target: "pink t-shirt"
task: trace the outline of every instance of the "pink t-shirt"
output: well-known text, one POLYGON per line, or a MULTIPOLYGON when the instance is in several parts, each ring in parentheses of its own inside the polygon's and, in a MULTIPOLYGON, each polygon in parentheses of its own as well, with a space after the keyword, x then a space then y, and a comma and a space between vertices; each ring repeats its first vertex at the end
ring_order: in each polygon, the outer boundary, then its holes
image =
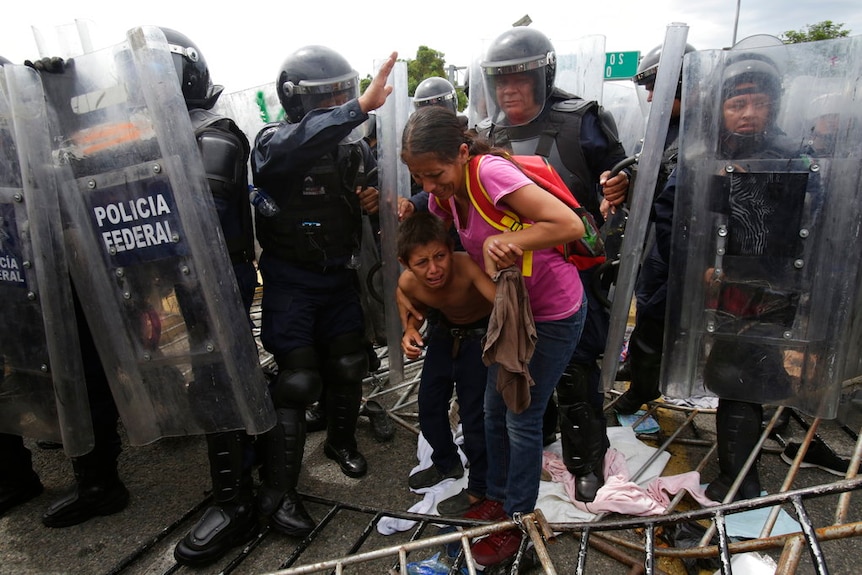
MULTIPOLYGON (((533 251, 532 274, 524 277, 535 321, 552 321, 568 317, 579 310, 583 296, 583 289, 577 269, 574 265, 566 261, 556 248, 533 251)), ((488 155, 480 164, 479 177, 494 205, 510 211, 504 200, 506 195, 533 182, 520 169, 504 158, 498 156, 488 155)), ((429 210, 446 221, 454 220, 463 246, 469 255, 484 269, 482 248, 485 238, 501 233, 484 220, 472 204, 466 222, 459 222, 453 197, 449 199, 450 214, 439 206, 433 195, 429 195, 429 210)))

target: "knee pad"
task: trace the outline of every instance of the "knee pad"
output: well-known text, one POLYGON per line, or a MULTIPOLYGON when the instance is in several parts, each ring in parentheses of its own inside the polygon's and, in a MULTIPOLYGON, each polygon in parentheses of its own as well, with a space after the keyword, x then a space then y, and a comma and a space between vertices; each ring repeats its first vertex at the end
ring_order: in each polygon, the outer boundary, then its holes
POLYGON ((272 385, 272 397, 276 408, 303 406, 313 403, 318 400, 322 387, 322 383, 316 354, 313 348, 300 348, 275 359, 280 369, 272 385))
POLYGON ((559 405, 569 405, 587 402, 590 394, 589 389, 589 375, 585 367, 574 363, 570 363, 565 370, 558 383, 556 389, 559 405))
POLYGON ((327 380, 334 385, 354 384, 361 381, 368 372, 368 356, 364 338, 359 334, 345 334, 334 339, 329 348, 329 353, 326 363, 327 380))

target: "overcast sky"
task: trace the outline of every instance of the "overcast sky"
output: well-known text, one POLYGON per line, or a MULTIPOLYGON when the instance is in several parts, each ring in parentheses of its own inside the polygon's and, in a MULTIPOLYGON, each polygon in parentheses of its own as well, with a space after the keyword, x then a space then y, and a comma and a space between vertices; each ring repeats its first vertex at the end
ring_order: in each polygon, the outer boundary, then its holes
POLYGON ((698 49, 722 48, 732 44, 737 9, 740 5, 736 39, 755 34, 777 35, 828 19, 841 24, 854 35, 862 34, 862 9, 858 0, 599 0, 589 9, 585 0, 547 1, 540 4, 502 0, 483 2, 421 2, 399 0, 304 2, 198 2, 171 0, 147 0, 133 3, 102 0, 38 0, 17 4, 12 15, 7 8, 0 22, 0 54, 15 63, 40 56, 32 29, 39 29, 53 47, 57 29, 71 29, 77 20, 90 23, 97 48, 119 42, 128 29, 144 24, 173 28, 189 36, 206 56, 214 81, 232 92, 274 81, 283 58, 306 44, 324 44, 342 53, 363 76, 373 71, 375 62, 398 50, 400 58, 412 59, 421 44, 444 53, 448 64, 465 66, 478 55, 482 45, 502 32, 527 13, 533 21, 531 26, 545 33, 558 47, 566 41, 594 35, 605 36, 605 51, 647 51, 662 42, 668 25, 675 22, 688 25, 688 42, 698 49), (204 6, 213 12, 201 14, 204 6))

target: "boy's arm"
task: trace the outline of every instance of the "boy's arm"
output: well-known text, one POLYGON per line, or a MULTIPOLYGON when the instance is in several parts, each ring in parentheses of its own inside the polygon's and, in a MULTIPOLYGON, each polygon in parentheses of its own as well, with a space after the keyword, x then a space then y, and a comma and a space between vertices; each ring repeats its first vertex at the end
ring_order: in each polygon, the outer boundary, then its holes
POLYGON ((409 271, 404 271, 399 279, 397 291, 398 295, 397 300, 401 319, 404 330, 401 343, 402 351, 407 358, 413 360, 419 357, 424 346, 424 342, 419 331, 424 322, 423 318, 415 312, 420 309, 425 310, 420 302, 415 301, 411 296, 412 292, 409 271))
POLYGON ((466 264, 466 270, 473 284, 484 298, 493 304, 495 300, 496 292, 496 285, 489 275, 476 264, 470 257, 465 258, 466 264))

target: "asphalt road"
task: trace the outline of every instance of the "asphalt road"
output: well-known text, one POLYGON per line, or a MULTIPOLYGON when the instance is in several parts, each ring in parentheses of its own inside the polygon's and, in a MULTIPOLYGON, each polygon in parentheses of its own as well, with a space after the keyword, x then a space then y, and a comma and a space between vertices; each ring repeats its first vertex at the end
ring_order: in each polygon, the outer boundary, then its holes
MULTIPOLYGON (((369 461, 369 475, 360 479, 347 478, 322 452, 323 433, 310 433, 300 485, 301 492, 316 498, 307 504, 312 516, 326 524, 310 543, 266 531, 249 549, 237 548, 213 567, 194 569, 174 565, 172 548, 198 518, 208 495, 209 475, 202 437, 169 438, 144 446, 126 446, 120 459, 120 473, 132 495, 128 508, 113 516, 96 518, 80 525, 62 529, 45 528, 39 520, 41 514, 72 482, 71 466, 61 450, 45 450, 30 442, 37 470, 45 486, 44 494, 0 517, 0 575, 123 573, 127 574, 176 573, 213 573, 262 574, 367 552, 383 550, 408 542, 411 537, 426 538, 438 533, 432 523, 419 535, 411 531, 385 536, 375 530, 376 513, 402 513, 421 499, 407 488, 407 476, 416 463, 417 434, 409 428, 415 423, 410 404, 395 413, 405 425, 397 425, 394 439, 382 444, 374 439, 368 420, 361 417, 357 441, 369 461)), ((666 475, 694 469, 714 439, 713 414, 696 415, 693 426, 686 427, 678 434, 692 443, 673 445, 666 475)), ((862 543, 857 537, 822 543, 829 574, 848 575, 859 573, 858 560, 862 555, 862 543)), ((561 531, 547 548, 558 573, 575 573, 581 527, 561 531)), ((779 459, 780 443, 770 439, 760 463, 764 486, 770 494, 778 491, 789 467, 779 459)), ((629 573, 631 567, 591 546, 584 571, 606 575, 629 573)), ((814 528, 833 523, 837 494, 806 503, 814 528)), ((641 439, 657 446, 682 424, 688 413, 661 409, 658 415, 662 433, 641 439)), ((843 455, 849 455, 854 444, 834 422, 825 422, 819 432, 843 455)), ((344 569, 348 573, 387 574, 399 561, 394 554, 344 569)), ((802 469, 793 487, 827 484, 840 479, 818 469, 802 469)), ((613 532, 643 548, 644 531, 628 529, 613 532)), ((660 559, 657 565, 665 573, 685 573, 679 561, 660 559)), ((847 521, 862 521, 862 508, 854 492, 847 521)), ((802 438, 803 429, 794 420, 781 439, 802 438)), ((805 552, 797 573, 815 573, 810 556, 805 552)), ((434 546, 410 554, 409 561, 425 558, 442 547, 434 546)), ((401 391, 379 395, 379 402, 392 408, 401 391)), ((715 471, 715 461, 708 460, 702 476, 708 480, 715 471)), ((643 555, 636 550, 623 550, 629 557, 641 562, 643 555)), ((682 500, 679 510, 697 508, 690 500, 682 500)), ((542 573, 540 566, 522 568, 522 573, 542 573)), ((382 391, 368 387, 368 394, 382 391)), ((777 559, 780 551, 768 552, 777 559)))

